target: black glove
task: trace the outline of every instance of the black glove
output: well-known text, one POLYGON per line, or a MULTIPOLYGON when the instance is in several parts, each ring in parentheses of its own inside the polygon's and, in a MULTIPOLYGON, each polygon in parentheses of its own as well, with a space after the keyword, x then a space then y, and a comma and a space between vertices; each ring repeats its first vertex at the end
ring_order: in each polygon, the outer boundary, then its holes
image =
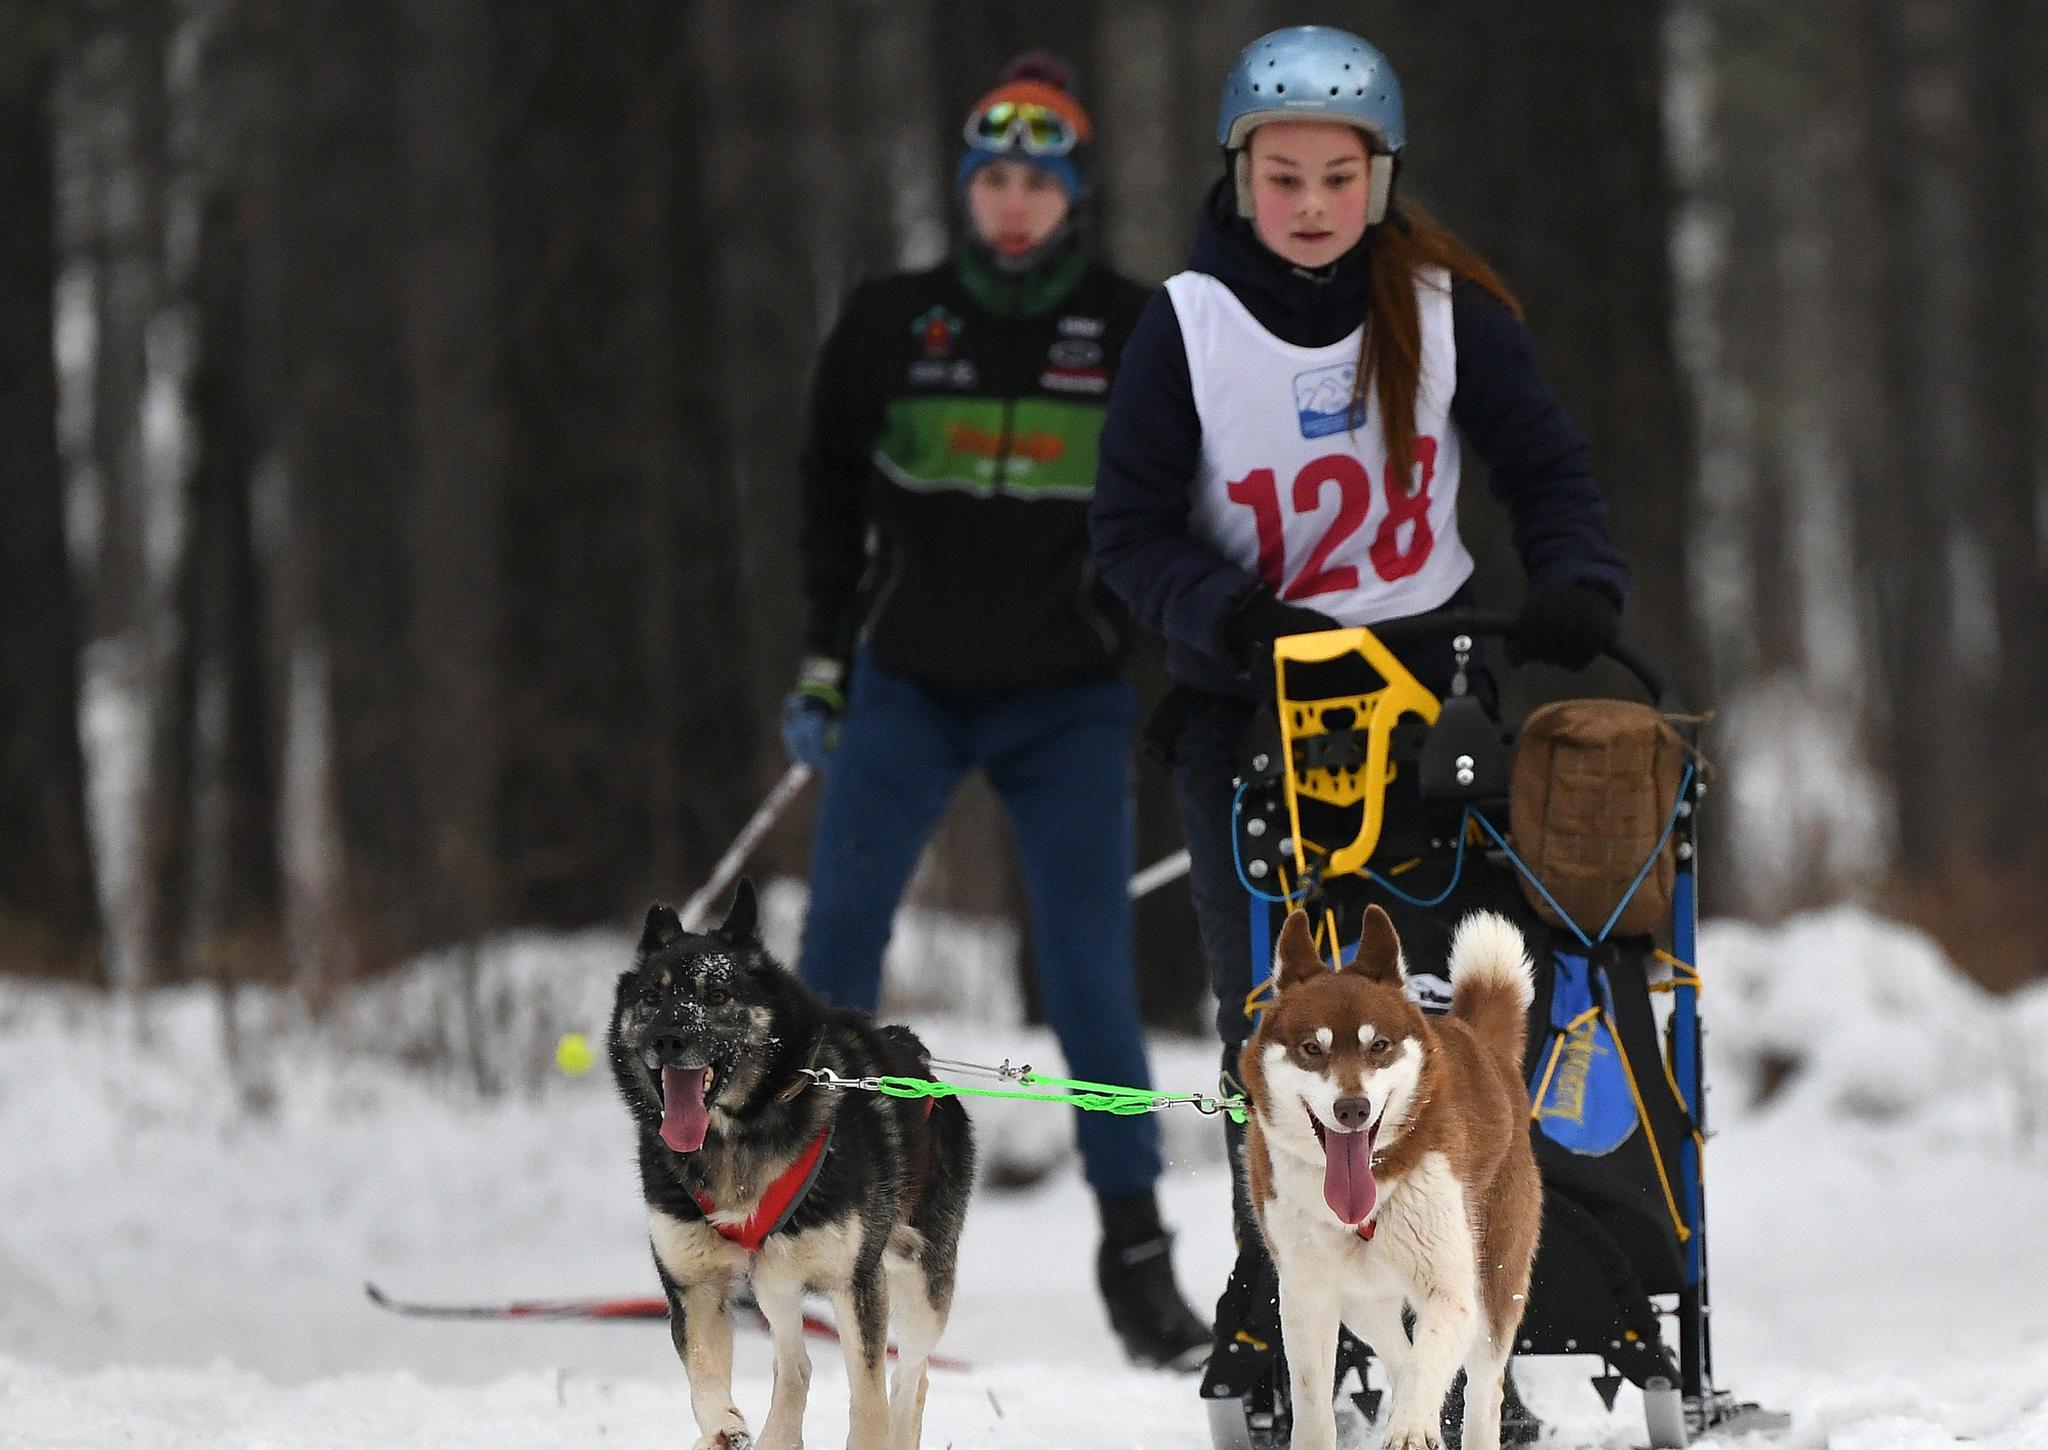
POLYGON ((1315 610, 1281 601, 1263 583, 1246 595, 1225 620, 1222 629, 1223 639, 1237 665, 1248 670, 1270 662, 1273 643, 1279 637, 1342 628, 1337 621, 1315 610))
POLYGON ((1504 650, 1508 662, 1516 667, 1533 660, 1575 671, 1582 670, 1614 644, 1619 634, 1620 610, 1604 593, 1577 582, 1553 581, 1530 586, 1504 650))

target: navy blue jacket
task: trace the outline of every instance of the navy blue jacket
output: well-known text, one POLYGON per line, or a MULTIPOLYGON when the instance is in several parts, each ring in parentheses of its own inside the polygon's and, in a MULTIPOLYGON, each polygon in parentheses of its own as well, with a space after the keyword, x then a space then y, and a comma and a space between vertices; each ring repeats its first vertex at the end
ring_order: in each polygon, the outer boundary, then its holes
MULTIPOLYGON (((1232 661, 1222 638, 1222 624, 1260 581, 1188 531, 1192 482, 1199 466, 1201 431, 1178 320, 1168 293, 1153 294, 1122 354, 1099 447, 1098 476, 1088 521, 1100 577, 1127 603, 1138 622, 1167 636, 1169 671, 1183 686, 1254 697, 1267 686, 1232 661)), ((1531 582, 1574 581, 1597 589, 1622 605, 1629 573, 1608 535, 1604 503, 1591 474, 1585 442, 1538 369, 1530 332, 1501 302, 1475 284, 1456 279, 1452 291, 1456 367, 1452 417, 1467 445, 1490 470, 1492 491, 1510 510, 1512 537, 1531 582)), ((1359 326, 1367 311, 1366 241, 1316 278, 1290 267, 1256 240, 1248 224, 1236 217, 1229 187, 1219 182, 1203 209, 1188 267, 1221 280, 1269 332, 1292 344, 1315 347, 1338 342, 1359 326)), ((1469 584, 1444 607, 1470 607, 1469 584)), ((1449 669, 1417 668, 1427 684, 1449 669)))

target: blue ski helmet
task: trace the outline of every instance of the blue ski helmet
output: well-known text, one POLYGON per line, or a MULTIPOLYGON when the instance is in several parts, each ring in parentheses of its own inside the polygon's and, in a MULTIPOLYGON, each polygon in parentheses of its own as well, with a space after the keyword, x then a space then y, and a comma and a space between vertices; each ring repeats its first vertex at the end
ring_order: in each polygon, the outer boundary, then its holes
POLYGON ((1358 36, 1335 27, 1307 25, 1276 30, 1254 40, 1243 51, 1224 80, 1216 131, 1235 178, 1240 213, 1249 217, 1252 209, 1244 155, 1251 132, 1266 122, 1287 120, 1336 122, 1353 126, 1366 136, 1371 153, 1369 225, 1383 221, 1391 197, 1395 158, 1405 146, 1405 116, 1400 83, 1384 54, 1358 36))

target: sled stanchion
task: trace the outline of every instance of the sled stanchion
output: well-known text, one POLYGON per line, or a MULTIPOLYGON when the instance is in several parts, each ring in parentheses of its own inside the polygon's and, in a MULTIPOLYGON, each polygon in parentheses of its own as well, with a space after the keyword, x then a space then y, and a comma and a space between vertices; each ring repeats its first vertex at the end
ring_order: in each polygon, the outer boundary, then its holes
MULTIPOLYGON (((1693 1130, 1679 1144, 1686 1220, 1693 1231, 1684 1246, 1686 1258, 1685 1287, 1680 1296, 1680 1348, 1682 1389, 1689 1401, 1702 1402, 1712 1383, 1710 1331, 1707 1319, 1706 1235, 1704 1229, 1703 1160, 1699 1144, 1706 1132, 1701 1031, 1697 985, 1675 984, 1670 1032, 1674 1074, 1693 1130)), ((1680 865, 1674 876, 1672 933, 1675 957, 1697 966, 1697 902, 1693 844, 1695 812, 1688 810, 1679 834, 1680 865)))

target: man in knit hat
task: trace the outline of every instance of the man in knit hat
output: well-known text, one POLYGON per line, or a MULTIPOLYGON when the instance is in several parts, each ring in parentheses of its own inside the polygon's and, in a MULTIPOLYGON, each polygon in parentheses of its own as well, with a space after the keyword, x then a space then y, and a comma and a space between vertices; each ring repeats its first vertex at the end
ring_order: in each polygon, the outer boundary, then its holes
MULTIPOLYGON (((955 182, 965 221, 963 241, 940 267, 858 286, 826 343, 816 371, 802 462, 806 654, 784 714, 790 756, 824 772, 799 975, 830 1002, 875 1010, 893 914, 932 828, 967 773, 983 772, 1012 822, 1029 901, 1039 994, 1073 1077, 1140 1087, 1150 1085, 1132 967, 1133 691, 1123 674, 1127 620, 1093 576, 1085 521, 1110 378, 1147 291, 1092 260, 1083 243, 1092 127, 1063 64, 1036 53, 1019 59, 969 113, 955 182)), ((1076 1113, 1080 1155, 1102 1219, 1097 1278, 1113 1328, 1134 1362, 1191 1369, 1206 1356, 1210 1335, 1177 1288, 1154 1190, 1163 1163, 1153 1117, 1076 1113)))

